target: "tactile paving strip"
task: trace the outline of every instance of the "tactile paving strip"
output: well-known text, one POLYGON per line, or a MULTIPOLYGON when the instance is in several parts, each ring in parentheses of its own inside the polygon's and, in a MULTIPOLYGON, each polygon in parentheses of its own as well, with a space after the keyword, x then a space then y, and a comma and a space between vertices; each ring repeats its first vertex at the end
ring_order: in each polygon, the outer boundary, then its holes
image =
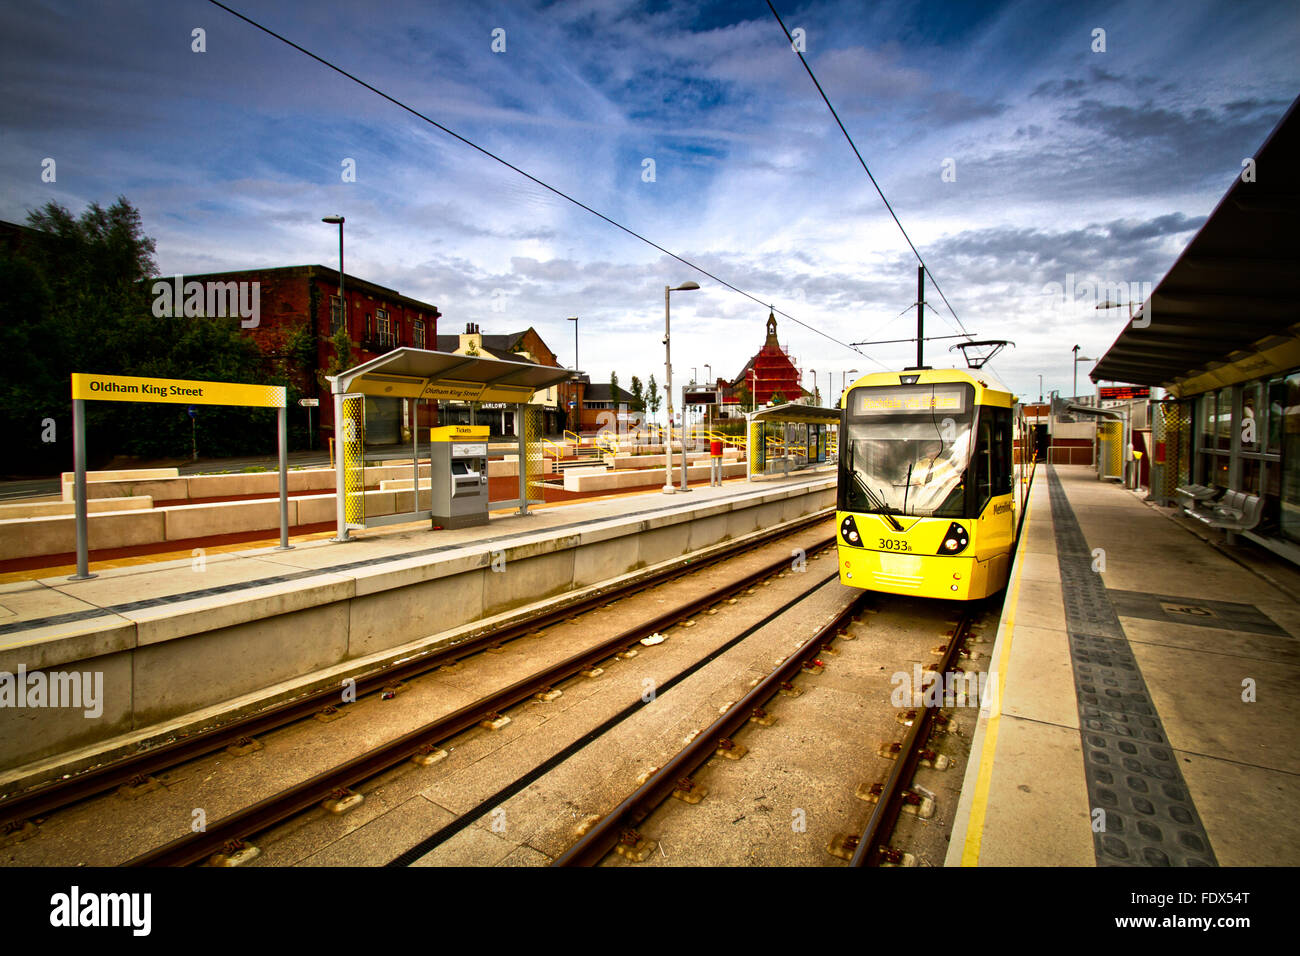
POLYGON ((1092 571, 1093 557, 1053 466, 1048 466, 1049 492, 1080 720, 1082 744, 1097 866, 1217 866, 1216 859, 1134 655, 1099 573, 1092 571), (1097 810, 1104 810, 1104 830, 1096 830, 1097 810))

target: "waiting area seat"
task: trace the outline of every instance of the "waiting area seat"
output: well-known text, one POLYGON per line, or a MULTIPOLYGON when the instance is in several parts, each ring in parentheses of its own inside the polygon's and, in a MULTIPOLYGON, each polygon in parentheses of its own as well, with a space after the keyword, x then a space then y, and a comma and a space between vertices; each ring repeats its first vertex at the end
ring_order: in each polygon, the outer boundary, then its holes
POLYGON ((1220 495, 1220 489, 1213 486, 1197 485, 1189 485, 1176 488, 1175 493, 1181 506, 1187 509, 1194 509, 1197 504, 1210 501, 1220 495))
MULTIPOLYGON (((1207 510, 1202 510, 1196 507, 1196 501, 1192 505, 1184 504, 1184 512, 1209 526, 1233 532, 1247 531, 1256 527, 1262 518, 1265 502, 1263 497, 1229 490, 1207 510)), ((1182 498, 1183 487, 1176 490, 1182 498)))

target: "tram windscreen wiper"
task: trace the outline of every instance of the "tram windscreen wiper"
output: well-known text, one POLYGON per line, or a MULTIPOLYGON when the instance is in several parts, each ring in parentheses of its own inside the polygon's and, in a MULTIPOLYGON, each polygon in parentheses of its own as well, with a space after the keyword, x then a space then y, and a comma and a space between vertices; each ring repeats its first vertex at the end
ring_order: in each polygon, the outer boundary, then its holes
POLYGON ((903 527, 892 515, 888 506, 884 503, 883 494, 879 499, 866 483, 854 466, 854 446, 849 444, 849 455, 847 463, 849 472, 855 482, 867 499, 873 511, 882 515, 895 531, 904 531, 903 527))

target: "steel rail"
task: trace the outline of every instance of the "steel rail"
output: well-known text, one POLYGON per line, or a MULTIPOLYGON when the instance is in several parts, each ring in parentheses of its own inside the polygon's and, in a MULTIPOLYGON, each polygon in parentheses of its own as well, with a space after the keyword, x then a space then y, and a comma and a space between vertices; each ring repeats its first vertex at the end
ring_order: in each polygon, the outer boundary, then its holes
MULTIPOLYGON (((683 621, 787 568, 791 559, 784 556, 736 581, 727 583, 690 602, 623 631, 591 647, 354 758, 210 824, 204 832, 187 834, 127 862, 125 866, 182 866, 192 864, 237 841, 268 828, 323 801, 337 791, 347 789, 475 725, 482 721, 598 664, 652 634, 683 621)), ((806 550, 810 553, 832 546, 835 541, 834 534, 806 550)))
MULTIPOLYGON (((208 730, 106 763, 66 778, 0 798, 0 827, 11 827, 245 740, 312 716, 327 706, 340 703, 340 687, 330 686, 208 730)), ((418 676, 450 662, 514 640, 567 619, 726 560, 757 546, 753 541, 734 543, 701 561, 667 568, 619 587, 597 591, 577 601, 555 607, 497 629, 491 629, 449 646, 427 651, 394 664, 383 666, 355 678, 356 698, 382 691, 386 686, 418 676)), ((834 509, 825 509, 783 526, 773 540, 802 530, 831 516, 834 509)))
MULTIPOLYGON (((854 867, 878 866, 889 854, 888 842, 902 810, 905 785, 911 782, 919 763, 922 751, 940 707, 922 706, 902 742, 901 749, 882 787, 882 791, 864 828, 849 864, 854 867)), ((966 608, 953 631, 942 661, 936 670, 941 704, 943 677, 953 666, 974 619, 974 611, 966 608)))
POLYGON ((825 648, 826 644, 851 621, 864 596, 860 595, 842 611, 704 731, 700 733, 681 751, 647 779, 641 786, 597 822, 551 865, 559 867, 596 865, 622 838, 625 832, 633 829, 676 789, 680 780, 690 775, 712 757, 723 740, 727 741, 746 724, 756 709, 773 696, 825 648))

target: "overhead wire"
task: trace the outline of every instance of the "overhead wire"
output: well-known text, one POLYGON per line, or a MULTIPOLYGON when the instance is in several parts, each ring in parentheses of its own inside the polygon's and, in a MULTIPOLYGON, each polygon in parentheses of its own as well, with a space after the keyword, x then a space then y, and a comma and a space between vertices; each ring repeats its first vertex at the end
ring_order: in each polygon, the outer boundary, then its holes
POLYGON ((253 19, 217 0, 208 0, 214 5, 268 35, 280 41, 473 149, 545 189, 728 289, 837 344, 887 367, 851 344, 842 341, 786 312, 773 308, 768 300, 762 299, 721 278, 703 267, 668 249, 563 191, 553 186, 364 80, 253 19))
POLYGON ((767 1, 768 6, 815 86, 861 165, 915 256, 918 262, 930 277, 932 283, 960 328, 961 332, 969 337, 969 333, 944 294, 937 280, 912 241, 879 184, 870 170, 852 138, 797 44, 770 0, 767 1))

